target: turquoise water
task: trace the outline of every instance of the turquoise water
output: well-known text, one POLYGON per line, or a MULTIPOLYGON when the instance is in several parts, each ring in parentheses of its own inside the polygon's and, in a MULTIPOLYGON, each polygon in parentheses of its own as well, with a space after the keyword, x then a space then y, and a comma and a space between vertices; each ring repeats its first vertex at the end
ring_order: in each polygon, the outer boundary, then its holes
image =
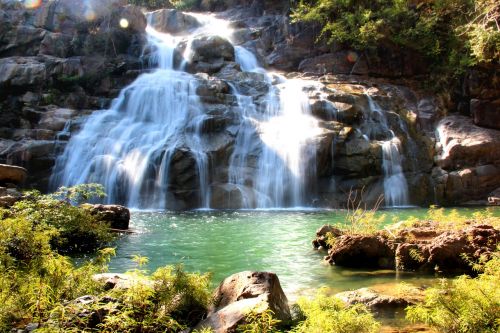
MULTIPOLYGON (((149 262, 145 268, 151 272, 160 266, 183 263, 187 271, 200 272, 212 272, 214 285, 233 273, 248 270, 272 271, 278 275, 285 291, 292 298, 297 295, 304 294, 323 286, 329 287, 335 292, 382 284, 391 284, 403 281, 416 284, 432 284, 436 277, 404 272, 355 270, 326 265, 321 259, 326 253, 313 250, 311 243, 315 236, 315 231, 324 224, 342 223, 345 211, 240 211, 234 212, 207 211, 203 212, 133 212, 130 226, 136 233, 124 236, 116 243, 117 255, 110 264, 110 271, 115 272, 123 272, 137 267, 131 259, 134 254, 149 257, 149 262)), ((385 210, 387 223, 404 219, 410 216, 423 217, 427 211, 423 209, 385 210)), ((460 209, 463 214, 471 214, 479 209, 460 209)), ((495 215, 499 215, 499 210, 495 210, 495 215)))

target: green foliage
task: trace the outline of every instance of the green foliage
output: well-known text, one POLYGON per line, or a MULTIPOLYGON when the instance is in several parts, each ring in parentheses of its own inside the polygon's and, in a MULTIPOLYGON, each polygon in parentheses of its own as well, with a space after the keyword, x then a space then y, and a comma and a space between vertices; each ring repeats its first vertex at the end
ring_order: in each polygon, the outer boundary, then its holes
POLYGON ((170 0, 170 1, 174 7, 175 8, 181 10, 188 10, 196 8, 199 4, 199 1, 197 0, 170 0))
POLYGON ((492 260, 485 264, 483 273, 476 278, 472 278, 468 276, 463 276, 451 281, 443 280, 440 286, 425 290, 425 300, 422 304, 418 304, 407 309, 407 318, 414 322, 423 322, 443 332, 458 333, 477 333, 498 332, 500 328, 500 290, 499 286, 500 274, 500 256, 497 252, 492 260))
POLYGON ((129 0, 128 2, 135 5, 145 7, 152 10, 154 9, 169 8, 175 8, 181 10, 188 10, 195 9, 199 5, 200 1, 198 0, 129 0))
POLYGON ((500 58, 500 4, 495 0, 449 0, 417 1, 409 2, 405 0, 301 0, 295 8, 292 17, 295 21, 316 22, 322 27, 319 39, 331 44, 347 46, 359 50, 375 49, 382 44, 396 45, 416 51, 427 58, 433 66, 443 72, 460 74, 466 67, 481 62, 498 62, 500 58))
POLYGON ((359 191, 350 191, 347 202, 347 211, 345 219, 346 223, 340 227, 345 234, 357 234, 370 235, 376 232, 385 220, 386 215, 377 213, 380 206, 383 201, 383 196, 379 197, 372 208, 368 209, 366 204, 363 199, 363 190, 359 191))
POLYGON ((357 305, 348 307, 340 300, 334 297, 327 296, 325 291, 321 290, 313 301, 305 298, 299 298, 297 302, 297 310, 301 319, 298 325, 291 331, 297 333, 365 333, 378 332, 380 325, 373 317, 363 305, 357 305))
POLYGON ((92 280, 92 275, 107 270, 106 263, 114 252, 108 249, 100 252, 94 261, 88 262, 79 268, 75 268, 69 259, 51 251, 48 242, 48 238, 40 237, 39 242, 29 246, 34 247, 41 245, 40 250, 27 261, 11 258, 9 253, 4 252, 4 248, 0 249, 1 262, 0 271, 0 332, 8 331, 15 323, 43 322, 52 317, 53 313, 62 307, 62 302, 84 295, 101 291, 101 286, 92 280))
POLYGON ((249 312, 245 317, 246 323, 237 327, 237 332, 244 333, 278 333, 277 326, 281 321, 276 319, 275 320, 273 311, 269 309, 259 312, 254 310, 249 312))
MULTIPOLYGON (((0 215, 0 219, 5 226, 12 224, 12 226, 27 224, 37 232, 28 237, 38 237, 43 234, 50 238, 51 247, 63 253, 89 252, 103 246, 113 239, 107 224, 100 222, 97 217, 93 216, 85 209, 71 204, 76 203, 96 197, 101 197, 103 193, 101 185, 89 184, 91 185, 81 185, 70 188, 62 188, 53 194, 43 195, 36 191, 26 193, 24 199, 18 202, 9 210, 0 215), (9 221, 2 221, 9 218, 9 221)), ((23 252, 22 243, 16 247, 23 252)), ((15 240, 15 242, 22 242, 19 238, 15 240)))
POLYGON ((113 295, 118 301, 120 311, 116 314, 106 316, 104 320, 99 326, 99 331, 110 332, 176 332, 196 323, 205 314, 210 303, 211 295, 209 287, 211 276, 184 272, 182 266, 167 266, 157 270, 149 277, 143 271, 135 270, 129 273, 136 283, 126 290, 113 290, 113 295))

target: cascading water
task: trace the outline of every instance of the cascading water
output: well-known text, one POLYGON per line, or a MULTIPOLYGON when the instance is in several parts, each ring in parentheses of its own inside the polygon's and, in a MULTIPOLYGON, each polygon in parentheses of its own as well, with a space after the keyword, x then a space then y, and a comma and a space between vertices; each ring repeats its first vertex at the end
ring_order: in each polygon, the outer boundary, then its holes
MULTIPOLYGON (((209 208, 211 178, 209 172, 209 157, 203 148, 202 125, 207 116, 204 107, 196 93, 198 78, 181 70, 174 70, 174 51, 181 38, 160 33, 148 26, 147 30, 149 43, 148 49, 154 50, 150 57, 151 65, 158 67, 154 71, 142 75, 122 91, 109 109, 96 112, 89 117, 80 132, 71 138, 64 152, 57 161, 51 181, 53 187, 93 182, 103 184, 107 191, 107 202, 124 204, 137 208, 166 209, 171 191, 170 169, 179 149, 189 152, 196 165, 197 183, 194 190, 198 191, 199 203, 192 206, 209 208)), ((256 57, 246 48, 235 46, 236 59, 243 71, 252 72, 262 76, 268 87, 268 93, 259 105, 251 97, 243 94, 229 81, 238 102, 239 127, 237 131, 233 152, 230 157, 228 171, 228 183, 235 185, 242 192, 241 208, 275 208, 305 206, 309 180, 315 171, 315 147, 309 140, 318 133, 317 121, 310 115, 309 104, 304 89, 306 84, 300 80, 290 80, 268 73, 258 65, 256 57)), ((186 42, 184 60, 179 67, 183 70, 192 55, 191 46, 192 37, 199 34, 223 34, 228 38, 228 23, 203 15, 195 14, 202 27, 193 32, 186 42)))
POLYGON ((370 114, 367 116, 368 130, 366 134, 371 140, 381 136, 389 137, 382 144, 382 166, 384 173, 384 191, 385 205, 389 207, 407 206, 409 202, 408 187, 407 181, 402 168, 402 156, 400 152, 400 141, 389 127, 386 114, 382 109, 373 99, 368 92, 364 92, 368 99, 368 103, 370 114), (380 127, 372 126, 375 121, 380 127))
POLYGON ((93 113, 88 119, 80 132, 70 140, 64 153, 57 161, 51 182, 54 186, 63 185, 72 185, 91 182, 103 184, 107 191, 107 201, 125 203, 131 207, 164 209, 166 202, 170 162, 177 148, 186 146, 196 161, 200 192, 200 207, 208 207, 208 159, 200 144, 200 125, 205 117, 202 106, 196 93, 196 82, 190 74, 173 69, 174 51, 177 41, 170 36, 158 33, 148 26, 149 43, 155 50, 150 60, 158 67, 155 71, 140 76, 129 86, 122 90, 109 109, 93 113))

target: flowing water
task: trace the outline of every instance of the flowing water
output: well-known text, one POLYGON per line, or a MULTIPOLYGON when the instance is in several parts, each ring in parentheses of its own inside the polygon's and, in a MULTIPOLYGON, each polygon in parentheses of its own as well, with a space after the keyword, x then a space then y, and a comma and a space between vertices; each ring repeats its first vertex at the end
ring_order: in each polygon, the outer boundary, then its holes
MULTIPOLYGON (((145 269, 152 271, 161 266, 182 263, 188 271, 212 272, 214 285, 218 284, 222 279, 234 273, 247 270, 258 270, 275 272, 279 277, 285 291, 292 298, 301 294, 308 294, 324 285, 337 292, 375 285, 390 285, 403 281, 421 285, 433 284, 436 277, 407 272, 362 270, 349 269, 326 265, 322 260, 325 253, 313 250, 311 243, 317 229, 325 224, 341 223, 345 215, 344 211, 242 211, 230 212, 211 211, 203 212, 172 213, 166 212, 133 212, 131 226, 136 233, 125 236, 117 242, 117 256, 112 259, 110 269, 115 272, 123 272, 136 267, 131 256, 140 254, 151 259, 145 269)), ((395 209, 378 212, 386 215, 386 222, 398 221, 412 216, 423 217, 427 211, 423 209, 395 209)), ((478 209, 459 209, 460 214, 471 214, 478 209)), ((498 208, 493 214, 500 217, 498 208)))
MULTIPOLYGON (((373 100, 369 93, 365 93, 368 99, 369 112, 365 121, 368 126, 364 126, 367 130, 365 134, 369 139, 383 139, 382 144, 382 168, 384 172, 384 192, 385 206, 390 207, 401 207, 409 205, 409 197, 407 180, 403 172, 402 162, 403 156, 400 151, 401 149, 401 142, 391 129, 388 123, 386 112, 373 100), (377 124, 377 126, 372 125, 377 124)), ((411 140, 406 128, 402 125, 402 121, 398 122, 402 131, 407 134, 410 142, 411 140)))
MULTIPOLYGON (((148 26, 148 50, 154 50, 150 58, 150 66, 157 69, 140 76, 130 85, 122 90, 109 109, 93 113, 78 134, 72 137, 63 154, 58 159, 50 182, 54 189, 62 185, 69 186, 84 183, 99 183, 105 186, 108 203, 121 203, 133 208, 150 209, 166 209, 171 193, 170 167, 179 149, 188 152, 195 162, 199 202, 191 206, 209 209, 211 180, 210 157, 204 149, 204 138, 201 132, 202 126, 207 117, 205 108, 196 94, 198 82, 195 76, 183 71, 193 56, 192 41, 198 35, 220 35, 230 38, 231 31, 227 21, 216 19, 208 15, 193 14, 202 25, 187 37, 176 37, 160 33, 148 26), (179 69, 174 67, 174 50, 181 41, 187 43, 179 69)), ((249 96, 240 93, 236 87, 229 82, 237 99, 240 119, 234 150, 230 158, 228 175, 229 183, 239 189, 242 195, 241 208, 273 208, 307 206, 306 197, 310 192, 309 180, 313 179, 316 168, 315 157, 315 146, 309 142, 319 131, 317 121, 311 116, 307 96, 304 90, 307 84, 300 80, 287 80, 283 77, 269 73, 260 67, 255 56, 241 46, 236 46, 236 60, 244 71, 260 73, 268 86, 268 92, 259 105, 249 96)))

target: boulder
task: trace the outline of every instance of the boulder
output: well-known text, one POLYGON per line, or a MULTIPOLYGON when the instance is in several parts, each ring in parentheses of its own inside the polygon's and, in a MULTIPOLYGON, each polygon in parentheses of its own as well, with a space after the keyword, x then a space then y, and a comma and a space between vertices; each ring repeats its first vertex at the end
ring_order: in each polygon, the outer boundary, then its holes
POLYGON ((408 306, 415 303, 411 300, 406 298, 381 294, 369 288, 362 288, 357 290, 338 293, 335 296, 340 299, 345 303, 350 306, 357 304, 363 304, 371 311, 376 313, 399 310, 402 310, 408 306))
POLYGON ((324 258, 331 264, 348 267, 362 267, 385 268, 391 269, 394 268, 395 260, 394 251, 385 238, 375 235, 367 236, 353 234, 355 235, 340 235, 332 248, 328 252, 328 256, 324 258))
POLYGON ((500 130, 488 129, 474 125, 472 119, 467 117, 454 115, 445 118, 440 121, 437 127, 437 132, 442 151, 438 157, 436 163, 442 168, 446 170, 458 170, 467 167, 474 167, 480 165, 492 164, 496 165, 500 165, 500 130))
POLYGON ((500 130, 500 98, 493 101, 488 101, 476 99, 472 99, 470 102, 470 111, 473 118, 475 124, 482 127, 486 127, 495 129, 500 130))
POLYGON ((161 9, 151 13, 151 25, 157 30, 161 32, 173 34, 186 34, 195 29, 201 26, 201 25, 195 17, 186 13, 184 13, 175 9, 161 9))
POLYGON ((110 223, 110 227, 114 229, 123 230, 127 230, 129 226, 130 216, 130 211, 125 207, 118 205, 106 205, 99 204, 95 205, 84 205, 84 208, 88 209, 91 214, 97 217, 101 221, 110 223))
POLYGON ((443 233, 434 239, 428 246, 429 257, 424 264, 435 270, 446 272, 464 271, 473 273, 469 259, 476 263, 483 255, 490 256, 495 250, 497 245, 500 241, 500 231, 488 225, 477 225, 458 231, 448 231, 443 233), (468 259, 464 258, 465 255, 468 259))
POLYGON ((0 164, 0 184, 7 184, 12 183, 10 184, 20 185, 24 183, 27 177, 27 170, 24 168, 12 165, 0 164))
POLYGON ((190 60, 194 62, 211 62, 216 60, 221 59, 228 61, 234 61, 235 57, 235 53, 233 45, 226 39, 222 37, 218 36, 211 36, 200 36, 194 39, 191 44, 191 55, 190 60))
POLYGON ((253 272, 247 271, 232 275, 224 280, 219 286, 214 293, 214 304, 206 319, 200 322, 196 327, 196 329, 210 328, 217 333, 235 332, 237 326, 244 323, 246 315, 251 311, 259 313, 269 309, 274 312, 274 317, 285 323, 291 320, 290 312, 287 299, 282 289, 278 278, 275 274, 266 272, 253 272))
POLYGON ((316 74, 351 74, 356 63, 358 62, 359 56, 357 52, 344 50, 338 52, 325 54, 303 60, 299 65, 299 71, 316 74))

